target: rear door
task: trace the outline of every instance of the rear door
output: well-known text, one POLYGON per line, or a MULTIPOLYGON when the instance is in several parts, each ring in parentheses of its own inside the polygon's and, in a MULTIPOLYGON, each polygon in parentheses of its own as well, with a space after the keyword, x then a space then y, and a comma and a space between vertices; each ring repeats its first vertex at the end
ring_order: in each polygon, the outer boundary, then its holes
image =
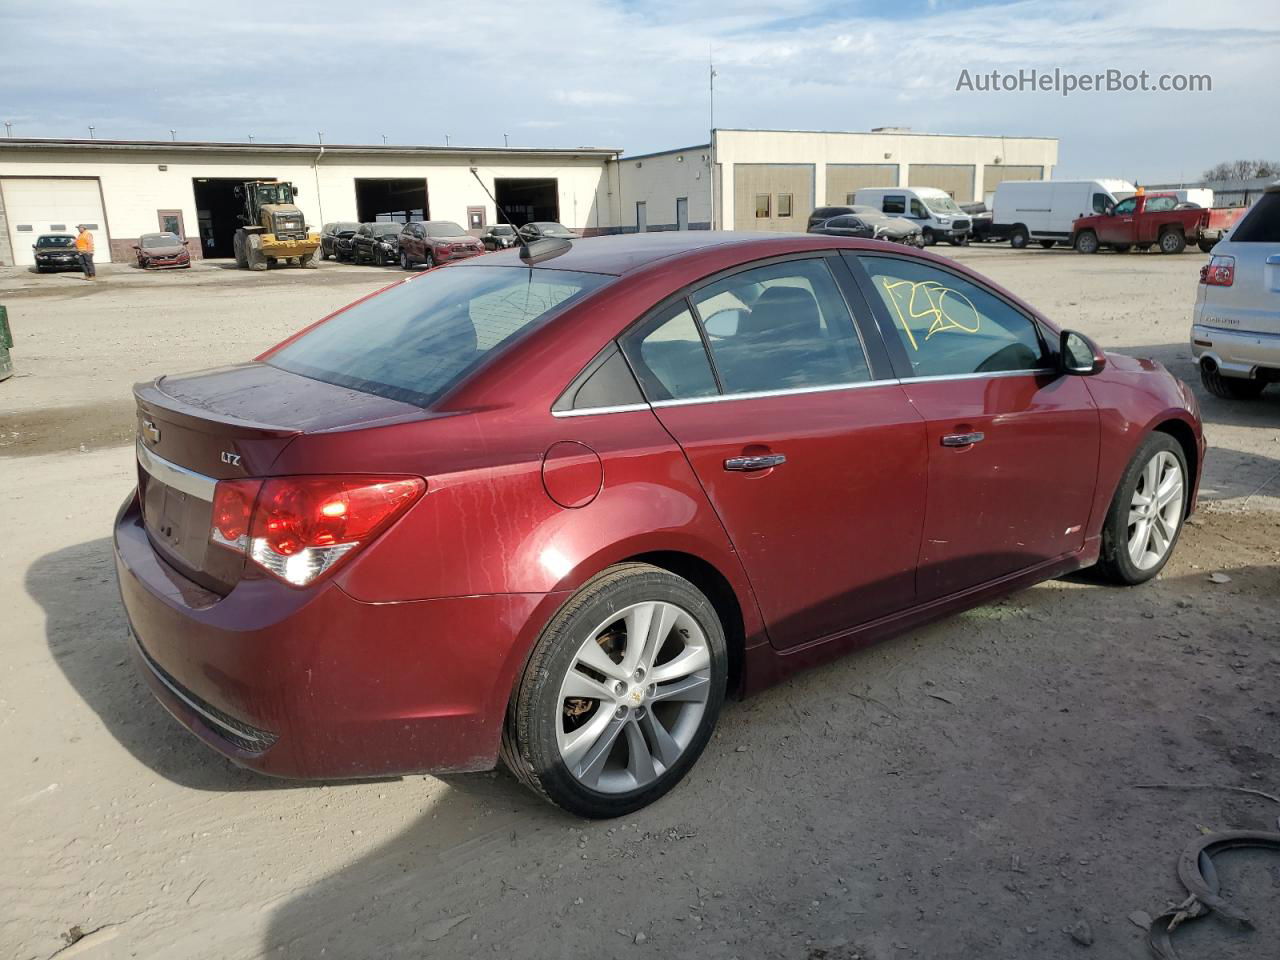
POLYGON ((849 254, 860 264, 906 396, 927 422, 928 484, 917 585, 918 601, 925 602, 1004 577, 1076 551, 1082 548, 1096 484, 1099 437, 1098 414, 1082 378, 1056 374, 1038 322, 996 293, 938 265, 902 256, 849 254))
POLYGON ((681 445, 745 566, 776 647, 792 647, 895 612, 912 605, 926 481, 925 428, 902 389, 892 378, 882 343, 859 336, 846 295, 859 296, 840 258, 818 254, 754 265, 708 281, 650 316, 623 339, 623 348, 663 425, 681 445))

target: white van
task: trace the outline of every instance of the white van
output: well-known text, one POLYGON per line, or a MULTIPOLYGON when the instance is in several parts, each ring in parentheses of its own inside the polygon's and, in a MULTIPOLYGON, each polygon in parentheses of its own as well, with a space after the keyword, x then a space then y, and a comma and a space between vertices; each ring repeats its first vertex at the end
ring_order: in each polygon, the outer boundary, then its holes
POLYGON ((897 187, 893 188, 866 188, 857 190, 854 196, 853 204, 870 206, 888 215, 908 219, 920 226, 924 245, 929 245, 943 239, 957 246, 968 242, 972 222, 946 191, 931 187, 897 187))
POLYGON ((996 239, 1008 239, 1012 248, 1021 249, 1034 239, 1047 249, 1059 242, 1070 244, 1073 220, 1083 216, 1106 213, 1117 201, 1117 193, 1125 195, 1132 194, 1136 188, 1125 180, 1106 179, 1102 180, 1069 180, 1003 181, 997 185, 992 206, 992 236, 996 239))

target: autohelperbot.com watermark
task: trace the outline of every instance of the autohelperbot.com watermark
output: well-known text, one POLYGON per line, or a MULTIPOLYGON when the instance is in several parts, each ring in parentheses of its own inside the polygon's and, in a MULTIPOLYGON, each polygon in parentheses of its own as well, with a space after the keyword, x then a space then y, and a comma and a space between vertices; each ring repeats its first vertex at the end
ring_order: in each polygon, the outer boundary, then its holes
POLYGON ((1065 97, 1078 92, 1117 93, 1145 92, 1166 93, 1207 93, 1212 91, 1212 75, 1206 74, 1163 73, 1154 74, 1146 70, 1134 72, 1114 68, 1092 73, 1065 71, 1059 68, 1048 70, 1024 68, 1016 71, 973 71, 962 69, 955 87, 956 91, 984 93, 1057 93, 1065 97))

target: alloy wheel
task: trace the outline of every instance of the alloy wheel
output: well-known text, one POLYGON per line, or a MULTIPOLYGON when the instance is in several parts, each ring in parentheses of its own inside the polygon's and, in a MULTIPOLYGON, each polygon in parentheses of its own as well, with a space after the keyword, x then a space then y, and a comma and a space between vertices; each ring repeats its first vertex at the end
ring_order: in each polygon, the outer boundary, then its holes
POLYGON ((711 692, 711 649, 702 628, 691 614, 673 603, 650 601, 628 606, 594 629, 579 647, 562 682, 557 700, 556 735, 560 755, 571 774, 585 787, 604 793, 622 793, 640 789, 656 780, 674 765, 696 736, 711 692))
POLYGON ((1161 450, 1154 454, 1142 470, 1131 500, 1128 521, 1128 549, 1130 560, 1141 570, 1149 570, 1164 559, 1174 540, 1183 516, 1184 492, 1183 470, 1177 458, 1167 451, 1161 450))

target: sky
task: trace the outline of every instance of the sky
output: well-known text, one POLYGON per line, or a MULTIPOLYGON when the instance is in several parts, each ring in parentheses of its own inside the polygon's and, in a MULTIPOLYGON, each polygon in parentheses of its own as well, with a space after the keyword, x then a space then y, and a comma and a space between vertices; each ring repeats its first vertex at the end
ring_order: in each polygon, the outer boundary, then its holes
POLYGON ((307 142, 416 144, 512 146, 610 146, 634 154, 707 142, 711 117, 708 59, 715 63, 714 124, 723 128, 855 130, 898 125, 918 132, 1055 137, 1061 141, 1057 177, 1109 176, 1145 182, 1193 179, 1215 162, 1243 158, 1280 160, 1280 128, 1272 99, 1280 48, 1280 24, 1272 0, 1164 0, 1157 4, 1127 0, 742 0, 542 0, 520 3, 305 0, 134 3, 123 0, 0 0, 0 120, 12 121, 13 136, 86 137, 92 124, 97 138, 307 142), (1197 73, 1211 76, 1211 92, 984 92, 956 89, 962 75, 1056 69, 1076 73, 1197 73))

